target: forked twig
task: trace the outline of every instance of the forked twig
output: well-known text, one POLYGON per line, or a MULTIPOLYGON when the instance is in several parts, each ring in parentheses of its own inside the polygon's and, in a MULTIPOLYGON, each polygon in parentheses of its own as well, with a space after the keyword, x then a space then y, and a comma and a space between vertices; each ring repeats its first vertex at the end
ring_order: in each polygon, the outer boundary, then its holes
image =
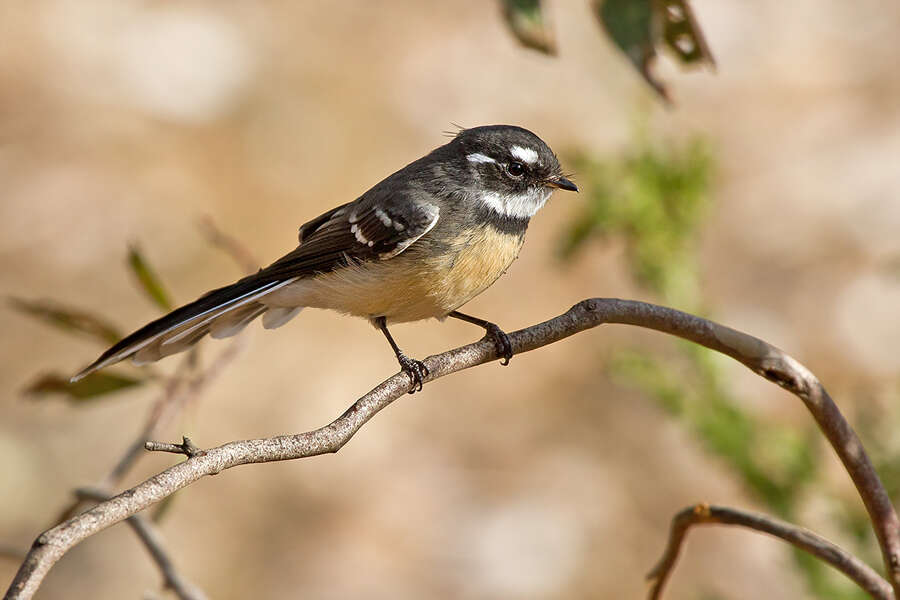
POLYGON ((646 578, 652 583, 647 597, 651 600, 659 600, 676 563, 682 546, 690 528, 695 525, 716 524, 740 526, 772 535, 808 552, 842 572, 871 596, 879 600, 890 600, 894 598, 892 588, 877 572, 847 551, 819 535, 800 527, 769 516, 727 507, 698 504, 682 510, 673 517, 667 546, 660 560, 646 578))

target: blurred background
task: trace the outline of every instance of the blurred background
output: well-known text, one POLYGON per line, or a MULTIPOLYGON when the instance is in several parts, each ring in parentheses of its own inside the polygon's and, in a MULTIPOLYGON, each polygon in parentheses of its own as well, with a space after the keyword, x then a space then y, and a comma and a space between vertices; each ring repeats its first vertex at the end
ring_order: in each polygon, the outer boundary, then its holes
MULTIPOLYGON (((555 58, 518 44, 497 4, 480 1, 309 2, 50 0, 0 5, 0 294, 28 300, 49 299, 93 313, 128 332, 160 314, 126 263, 128 244, 136 244, 176 304, 240 277, 242 269, 197 229, 203 216, 243 243, 266 265, 296 245, 296 227, 443 143, 452 127, 511 122, 534 130, 557 151, 583 193, 556 196, 532 223, 525 248, 506 276, 466 308, 511 331, 556 316, 584 297, 618 296, 671 304, 757 335, 791 353, 818 374, 862 436, 892 493, 900 487, 900 351, 900 73, 897 69, 900 6, 886 2, 696 0, 693 4, 719 70, 684 72, 669 58, 657 65, 676 103, 667 109, 601 29, 589 2, 557 1, 546 6, 558 46, 555 58)), ((513 359, 506 369, 493 363, 437 381, 379 413, 337 456, 236 469, 201 481, 176 496, 159 523, 178 568, 213 598, 639 598, 645 593, 644 576, 664 548, 671 515, 691 502, 705 501, 767 512, 800 523, 881 564, 853 487, 798 400, 733 363, 652 332, 610 325, 513 359)), ((73 488, 101 481, 138 433, 161 387, 149 383, 90 398, 23 391, 45 372, 73 373, 104 349, 94 340, 49 327, 5 302, 0 313, 0 547, 21 552, 71 503, 73 488)), ((239 353, 159 435, 167 441, 189 434, 200 447, 321 427, 398 367, 383 338, 365 322, 311 309, 275 333, 251 325, 239 353)), ((843 578, 761 535, 725 528, 695 530, 670 585, 668 598, 859 598, 843 578)), ((131 531, 121 524, 85 541, 53 567, 38 598, 137 598, 160 594, 160 576, 131 531)), ((394 334, 409 355, 421 357, 473 341, 483 334, 467 323, 434 321, 396 327, 394 334)), ((144 456, 118 486, 127 488, 178 460, 170 455, 144 456)), ((198 364, 214 363, 230 342, 204 342, 198 364)), ((0 580, 5 588, 19 562, 0 555, 0 580)), ((167 375, 180 361, 174 357, 157 365, 167 375)))

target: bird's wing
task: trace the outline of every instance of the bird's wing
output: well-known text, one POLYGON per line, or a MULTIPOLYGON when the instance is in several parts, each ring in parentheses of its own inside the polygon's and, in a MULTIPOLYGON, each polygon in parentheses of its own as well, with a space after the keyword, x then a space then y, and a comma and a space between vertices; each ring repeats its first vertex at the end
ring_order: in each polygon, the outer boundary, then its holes
POLYGON ((439 217, 439 208, 433 204, 395 196, 389 198, 363 197, 356 201, 333 210, 302 226, 300 230, 301 246, 251 277, 263 282, 279 281, 295 277, 304 277, 317 273, 329 272, 353 262, 389 259, 401 253, 435 226, 439 217))

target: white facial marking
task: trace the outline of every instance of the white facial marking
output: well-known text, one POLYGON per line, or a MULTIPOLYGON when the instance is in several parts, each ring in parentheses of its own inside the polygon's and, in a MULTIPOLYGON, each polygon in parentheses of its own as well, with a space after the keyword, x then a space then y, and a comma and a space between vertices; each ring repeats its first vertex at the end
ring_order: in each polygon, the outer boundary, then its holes
POLYGON ((538 162, 538 154, 535 150, 516 145, 515 145, 510 148, 510 152, 512 156, 528 164, 534 164, 538 162))
POLYGON ((475 163, 495 163, 496 161, 492 158, 481 153, 475 153, 467 155, 467 161, 475 163))
POLYGON ((553 191, 544 188, 530 188, 527 192, 520 194, 503 195, 495 192, 484 192, 481 198, 487 207, 500 215, 520 219, 531 218, 545 203, 553 191))

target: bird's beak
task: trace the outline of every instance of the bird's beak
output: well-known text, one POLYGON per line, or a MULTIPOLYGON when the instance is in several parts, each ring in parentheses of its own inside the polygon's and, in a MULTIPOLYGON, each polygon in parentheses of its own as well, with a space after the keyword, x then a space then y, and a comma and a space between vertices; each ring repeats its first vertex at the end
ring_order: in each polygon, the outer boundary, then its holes
POLYGON ((570 191, 578 192, 578 187, 573 182, 562 176, 554 176, 546 180, 545 184, 549 187, 570 191))

